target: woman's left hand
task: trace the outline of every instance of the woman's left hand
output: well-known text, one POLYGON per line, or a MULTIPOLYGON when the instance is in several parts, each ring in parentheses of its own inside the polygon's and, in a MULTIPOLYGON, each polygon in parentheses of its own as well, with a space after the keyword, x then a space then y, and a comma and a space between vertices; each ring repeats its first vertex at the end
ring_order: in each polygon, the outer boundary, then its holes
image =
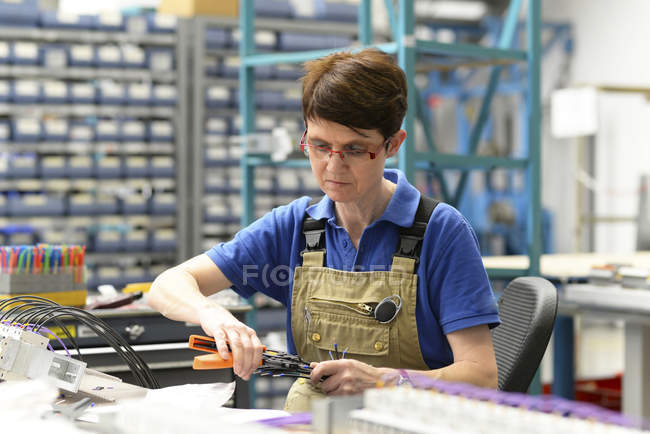
POLYGON ((353 359, 344 359, 340 360, 335 360, 311 363, 312 370, 311 377, 313 384, 318 384, 323 376, 329 377, 322 381, 321 386, 322 391, 329 395, 346 395, 359 393, 366 389, 371 388, 376 386, 377 382, 381 380, 383 376, 393 370, 386 368, 376 368, 369 365, 353 359))

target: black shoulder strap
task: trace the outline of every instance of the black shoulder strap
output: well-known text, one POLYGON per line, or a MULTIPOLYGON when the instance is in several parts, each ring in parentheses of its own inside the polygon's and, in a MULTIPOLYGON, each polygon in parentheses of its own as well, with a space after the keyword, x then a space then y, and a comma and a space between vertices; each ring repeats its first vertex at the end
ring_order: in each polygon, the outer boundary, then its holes
POLYGON ((415 259, 416 264, 418 263, 424 237, 429 220, 435 208, 440 202, 432 198, 421 195, 420 201, 415 215, 413 225, 408 228, 400 228, 399 232, 400 238, 397 249, 393 256, 407 257, 415 259))
MULTIPOLYGON (((325 241, 325 230, 326 220, 324 219, 318 220, 311 218, 305 211, 305 216, 303 221, 302 230, 305 237, 306 244, 305 249, 301 252, 301 256, 306 252, 311 252, 322 251, 326 254, 325 241)), ((319 201, 312 200, 308 205, 308 207, 319 201)))

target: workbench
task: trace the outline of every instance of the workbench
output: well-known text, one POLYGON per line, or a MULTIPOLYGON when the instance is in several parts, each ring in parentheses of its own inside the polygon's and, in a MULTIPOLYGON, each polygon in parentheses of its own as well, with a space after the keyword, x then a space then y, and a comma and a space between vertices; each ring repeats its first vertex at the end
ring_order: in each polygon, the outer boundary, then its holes
MULTIPOLYGON (((600 318, 621 319, 625 321, 625 332, 626 356, 623 390, 623 413, 630 416, 641 416, 650 418, 650 371, 642 369, 650 360, 650 298, 647 305, 637 297, 645 297, 637 293, 625 292, 620 288, 608 287, 599 287, 583 284, 576 285, 569 282, 585 281, 590 269, 595 266, 601 266, 607 264, 623 264, 639 268, 650 269, 650 251, 625 254, 578 253, 574 254, 545 254, 540 257, 540 274, 558 285, 559 295, 558 315, 554 329, 553 350, 553 394, 572 399, 574 398, 575 365, 574 356, 574 317, 578 315, 596 315, 600 318)), ((528 269, 528 256, 516 256, 484 257, 483 261, 486 268, 528 269)))

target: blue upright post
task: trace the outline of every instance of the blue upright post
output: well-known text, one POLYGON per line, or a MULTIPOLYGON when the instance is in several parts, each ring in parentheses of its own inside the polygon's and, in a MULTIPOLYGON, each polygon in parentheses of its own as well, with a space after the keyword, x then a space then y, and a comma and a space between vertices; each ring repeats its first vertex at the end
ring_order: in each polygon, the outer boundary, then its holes
MULTIPOLYGON (((478 117, 471 133, 469 147, 469 153, 475 153, 479 143, 484 126, 488 118, 490 107, 499 79, 502 68, 502 66, 495 66, 490 73, 489 81, 485 95, 482 102, 478 117)), ((513 0, 510 5, 498 43, 498 49, 506 49, 510 47, 517 25, 518 15, 521 8, 522 0, 513 0)), ((467 181, 469 173, 464 170, 458 183, 454 197, 453 205, 459 206, 467 181)))
POLYGON ((415 117, 417 106, 416 92, 418 92, 415 82, 415 61, 416 53, 415 48, 416 42, 414 32, 414 23, 413 0, 399 0, 398 29, 397 35, 398 55, 399 66, 404 70, 407 79, 408 95, 408 109, 403 123, 403 127, 407 133, 406 138, 400 149, 399 154, 398 168, 405 173, 406 177, 411 183, 415 184, 415 117))
MULTIPOLYGON (((239 102, 242 125, 240 133, 246 143, 246 136, 255 131, 255 118, 254 67, 246 65, 242 60, 239 75, 239 102)), ((254 220, 254 167, 248 163, 247 149, 245 144, 244 153, 241 161, 242 179, 242 195, 243 203, 241 219, 241 226, 246 226, 254 220)), ((240 0, 240 30, 241 36, 239 48, 239 55, 241 60, 248 56, 254 54, 254 0, 240 0)))
POLYGON ((553 340, 554 344, 553 349, 553 386, 552 391, 554 395, 560 396, 569 399, 574 399, 574 321, 573 317, 569 316, 558 315, 556 321, 554 329, 553 340))
POLYGON ((540 87, 540 60, 541 48, 540 25, 540 0, 529 0, 528 5, 527 27, 528 83, 527 95, 528 99, 528 161, 529 161, 527 181, 529 204, 527 220, 528 254, 530 262, 529 267, 529 275, 540 275, 541 237, 541 174, 540 168, 541 164, 540 139, 541 110, 540 87))
POLYGON ((364 45, 368 45, 372 44, 373 37, 372 28, 371 0, 361 0, 359 4, 359 38, 360 42, 364 45))
MULTIPOLYGON (((239 104, 242 123, 240 134, 246 141, 246 136, 255 131, 254 67, 246 65, 242 60, 239 73, 239 104)), ((254 166, 249 163, 245 144, 244 151, 240 166, 242 177, 242 207, 241 224, 243 228, 248 225, 254 220, 254 166)), ((248 56, 254 54, 254 0, 240 0, 240 28, 241 36, 239 50, 240 59, 244 59, 248 56)), ((256 397, 255 379, 251 378, 248 384, 251 407, 255 409, 256 397)), ((246 322, 251 328, 256 328, 256 311, 254 307, 246 316, 246 322)))

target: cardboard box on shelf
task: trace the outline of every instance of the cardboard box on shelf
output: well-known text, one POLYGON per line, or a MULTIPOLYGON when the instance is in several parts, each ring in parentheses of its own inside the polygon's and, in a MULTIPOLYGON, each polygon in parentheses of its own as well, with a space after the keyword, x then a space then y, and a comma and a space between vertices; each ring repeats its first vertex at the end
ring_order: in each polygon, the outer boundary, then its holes
POLYGON ((162 14, 171 14, 183 17, 190 17, 198 15, 205 15, 238 17, 238 0, 161 0, 157 11, 162 14))

